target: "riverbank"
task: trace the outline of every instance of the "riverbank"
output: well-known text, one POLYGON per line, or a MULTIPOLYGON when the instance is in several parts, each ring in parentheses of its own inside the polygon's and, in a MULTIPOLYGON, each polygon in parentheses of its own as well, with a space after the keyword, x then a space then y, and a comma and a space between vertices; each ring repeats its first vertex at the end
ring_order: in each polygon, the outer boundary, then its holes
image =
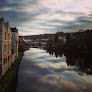
POLYGON ((11 82, 16 74, 17 71, 21 60, 23 55, 24 54, 20 53, 19 56, 12 65, 1 79, 0 82, 0 92, 5 92, 5 87, 6 89, 11 82))

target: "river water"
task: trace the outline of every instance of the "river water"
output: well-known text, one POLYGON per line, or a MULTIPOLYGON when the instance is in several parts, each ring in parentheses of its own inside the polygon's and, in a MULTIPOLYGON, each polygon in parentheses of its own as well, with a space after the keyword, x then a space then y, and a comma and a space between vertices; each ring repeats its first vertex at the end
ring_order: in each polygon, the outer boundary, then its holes
MULTIPOLYGON (((79 73, 74 65, 70 66, 67 62, 66 63, 67 59, 63 54, 62 57, 58 57, 56 58, 54 54, 52 55, 51 55, 44 50, 37 48, 32 48, 24 52, 24 55, 19 68, 18 75, 18 83, 17 87, 16 92, 92 92, 92 76, 91 74, 89 75, 80 71, 79 73)), ((79 66, 78 67, 79 69, 79 66)))

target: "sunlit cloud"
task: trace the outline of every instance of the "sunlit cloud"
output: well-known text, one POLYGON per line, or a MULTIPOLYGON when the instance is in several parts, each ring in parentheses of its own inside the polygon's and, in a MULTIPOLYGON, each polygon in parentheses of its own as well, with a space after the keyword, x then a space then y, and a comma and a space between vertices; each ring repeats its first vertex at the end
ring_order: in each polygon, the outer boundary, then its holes
POLYGON ((48 57, 45 59, 52 60, 57 60, 61 58, 57 58, 53 56, 51 57, 52 56, 48 57))
POLYGON ((53 74, 54 75, 48 74, 46 75, 42 77, 41 76, 41 80, 40 78, 41 82, 50 84, 51 85, 57 86, 57 90, 56 88, 57 91, 56 92, 58 91, 59 92, 63 91, 62 92, 68 91, 75 92, 82 92, 81 89, 79 89, 78 85, 77 85, 74 83, 70 81, 64 79, 64 76, 61 76, 61 79, 60 76, 53 74), (59 89, 58 90, 58 88, 59 88, 59 89))
POLYGON ((45 57, 47 58, 49 55, 50 54, 43 53, 41 54, 35 54, 36 57, 42 57, 40 56, 45 57))
POLYGON ((39 34, 50 33, 54 33, 58 31, 69 32, 77 31, 79 29, 90 29, 92 24, 92 16, 90 16, 92 13, 92 4, 91 6, 92 1, 90 0, 62 0, 64 1, 58 0, 48 0, 50 1, 44 0, 25 0, 15 0, 17 1, 11 0, 1 0, 0 3, 0 17, 4 17, 6 19, 4 20, 9 22, 11 27, 18 27, 20 35, 32 35, 39 34))
POLYGON ((42 52, 44 51, 42 49, 32 48, 28 51, 26 52, 29 53, 30 53, 31 50, 31 54, 32 53, 36 52, 34 53, 39 52, 37 53, 42 52))
POLYGON ((46 65, 41 63, 36 63, 35 65, 40 68, 46 68, 46 65))
MULTIPOLYGON (((69 90, 72 92, 82 92, 81 88, 80 90, 78 86, 79 85, 77 85, 74 83, 67 80, 63 80, 65 79, 61 80, 60 79, 61 86, 62 84, 66 89, 65 88, 66 91, 69 90)), ((62 86, 60 87, 63 88, 62 86)))
POLYGON ((60 63, 50 64, 49 66, 50 68, 55 69, 64 69, 69 68, 66 63, 67 62, 58 62, 60 63))
POLYGON ((46 75, 41 78, 41 81, 44 83, 54 84, 53 85, 57 84, 57 82, 59 78, 59 76, 54 74, 53 75, 49 74, 46 75))

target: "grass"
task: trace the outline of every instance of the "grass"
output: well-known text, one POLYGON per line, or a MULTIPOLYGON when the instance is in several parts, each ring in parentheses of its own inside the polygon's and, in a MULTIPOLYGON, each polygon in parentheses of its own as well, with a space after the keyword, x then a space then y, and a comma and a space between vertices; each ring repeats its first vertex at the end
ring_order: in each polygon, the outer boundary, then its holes
POLYGON ((20 62, 22 58, 22 53, 20 53, 19 56, 12 65, 7 71, 1 79, 0 82, 0 92, 5 92, 5 89, 10 83, 14 77, 18 69, 20 62))

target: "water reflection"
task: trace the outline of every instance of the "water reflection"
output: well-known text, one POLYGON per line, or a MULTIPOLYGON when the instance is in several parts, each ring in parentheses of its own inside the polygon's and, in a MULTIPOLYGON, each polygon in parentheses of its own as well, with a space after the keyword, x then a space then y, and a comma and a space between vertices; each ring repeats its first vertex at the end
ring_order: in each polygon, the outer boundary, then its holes
POLYGON ((81 75, 86 74, 91 75, 92 73, 92 61, 91 63, 92 59, 92 54, 87 54, 73 53, 66 53, 68 54, 64 53, 63 52, 63 51, 59 49, 55 48, 57 49, 53 48, 49 48, 51 49, 47 49, 47 52, 51 55, 55 55, 57 59, 57 57, 62 57, 63 53, 66 57, 66 62, 68 66, 73 66, 75 71, 79 72, 77 73, 81 75))
POLYGON ((47 52, 51 55, 55 54, 56 58, 58 57, 62 57, 63 52, 61 48, 57 49, 59 48, 49 48, 51 49, 46 49, 47 52))
POLYGON ((73 65, 68 65, 71 63, 67 62, 71 59, 68 59, 62 53, 62 57, 58 54, 59 57, 55 58, 55 54, 56 55, 53 51, 53 55, 48 55, 50 54, 45 52, 47 51, 41 49, 33 48, 29 49, 31 50, 25 52, 19 68, 18 79, 17 91, 15 92, 92 92, 92 76, 86 75, 81 76, 75 72, 73 65))
POLYGON ((92 61, 91 63, 92 59, 92 55, 90 54, 81 54, 77 55, 73 56, 75 55, 66 55, 67 59, 66 61, 69 67, 70 66, 74 66, 76 71, 79 72, 77 73, 81 75, 86 74, 91 75, 92 73, 92 61))

